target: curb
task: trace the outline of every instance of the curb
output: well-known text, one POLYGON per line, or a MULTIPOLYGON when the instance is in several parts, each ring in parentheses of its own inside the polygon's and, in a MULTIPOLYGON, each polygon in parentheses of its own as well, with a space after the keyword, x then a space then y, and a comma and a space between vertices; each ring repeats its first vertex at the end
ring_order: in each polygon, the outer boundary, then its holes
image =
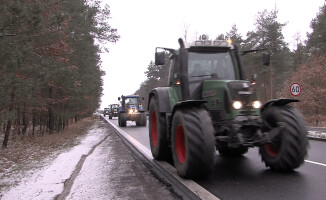
POLYGON ((205 189, 203 188, 195 182, 189 179, 183 179, 178 176, 175 169, 171 165, 164 161, 158 161, 154 160, 151 154, 150 150, 145 147, 118 127, 110 122, 109 120, 102 116, 101 117, 106 120, 111 127, 116 130, 117 134, 123 138, 127 146, 136 153, 140 154, 146 160, 145 162, 151 167, 151 171, 159 180, 168 185, 172 186, 174 192, 178 195, 183 199, 196 200, 203 200, 201 199, 210 200, 219 200, 219 198, 215 196, 205 189))

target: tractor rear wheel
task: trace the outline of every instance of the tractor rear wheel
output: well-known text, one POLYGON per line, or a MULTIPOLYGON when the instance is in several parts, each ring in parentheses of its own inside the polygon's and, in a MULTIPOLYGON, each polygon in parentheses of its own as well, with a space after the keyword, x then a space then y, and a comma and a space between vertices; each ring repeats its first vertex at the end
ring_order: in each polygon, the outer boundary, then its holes
POLYGON ((189 109, 177 110, 173 116, 172 125, 172 151, 174 164, 180 177, 187 178, 202 177, 212 172, 214 164, 214 160, 215 148, 214 129, 210 117, 208 113, 205 109, 199 108, 193 108, 189 109))
POLYGON ((166 123, 166 120, 163 114, 159 113, 156 100, 155 101, 155 97, 154 97, 150 99, 149 112, 149 134, 151 151, 153 156, 156 160, 167 160, 171 158, 171 150, 168 146, 166 123))
POLYGON ((265 132, 273 129, 282 126, 279 135, 273 138, 271 143, 267 143, 259 148, 259 152, 265 165, 273 170, 280 171, 289 171, 294 169, 298 167, 302 164, 307 153, 308 142, 307 135, 307 130, 305 125, 305 121, 303 115, 296 109, 292 107, 286 106, 272 106, 274 107, 267 108, 263 111, 262 116, 265 128, 265 132))

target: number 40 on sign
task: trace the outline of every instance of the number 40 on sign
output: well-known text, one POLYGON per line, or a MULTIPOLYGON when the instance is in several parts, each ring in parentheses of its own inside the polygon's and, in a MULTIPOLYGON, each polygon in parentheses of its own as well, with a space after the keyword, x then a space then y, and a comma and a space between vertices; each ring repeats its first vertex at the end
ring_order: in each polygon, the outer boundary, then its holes
POLYGON ((293 96, 298 96, 301 92, 301 86, 297 83, 293 83, 290 88, 290 91, 293 96))

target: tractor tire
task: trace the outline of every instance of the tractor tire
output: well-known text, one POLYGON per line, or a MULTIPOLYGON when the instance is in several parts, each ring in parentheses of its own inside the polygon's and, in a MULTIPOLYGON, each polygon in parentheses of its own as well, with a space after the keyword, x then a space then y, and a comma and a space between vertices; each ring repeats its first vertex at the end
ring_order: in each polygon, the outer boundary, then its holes
POLYGON ((159 160, 167 160, 172 158, 171 147, 170 149, 168 145, 167 132, 167 126, 165 116, 158 111, 157 103, 155 99, 155 97, 154 97, 150 99, 149 112, 149 134, 151 151, 154 158, 154 159, 159 160))
POLYGON ((207 175, 212 172, 214 164, 215 146, 214 130, 211 119, 208 112, 202 108, 189 108, 182 110, 177 110, 173 116, 172 125, 172 152, 173 156, 174 164, 176 168, 178 175, 184 178, 191 178, 202 177, 207 175))
POLYGON ((137 119, 136 120, 136 125, 139 126, 146 126, 147 122, 147 118, 145 113, 141 113, 137 119))
POLYGON ((125 113, 120 113, 118 117, 119 126, 122 127, 126 127, 126 118, 125 113))
POLYGON ((140 126, 146 126, 147 124, 147 118, 146 113, 142 113, 141 115, 140 126))
POLYGON ((217 142, 217 150, 218 150, 220 155, 227 157, 238 157, 248 152, 248 147, 244 147, 244 146, 237 148, 229 148, 225 142, 217 142))
POLYGON ((135 123, 136 121, 136 126, 141 126, 141 115, 139 115, 136 120, 135 123))
POLYGON ((262 117, 264 125, 264 131, 269 131, 274 128, 279 127, 280 122, 282 124, 283 128, 280 135, 276 136, 272 141, 272 142, 264 145, 259 148, 259 152, 264 163, 268 167, 272 170, 279 171, 290 171, 294 169, 299 167, 304 161, 304 159, 307 154, 308 142, 306 124, 303 115, 296 109, 292 107, 288 106, 274 106, 269 108, 266 108, 262 114, 262 117))

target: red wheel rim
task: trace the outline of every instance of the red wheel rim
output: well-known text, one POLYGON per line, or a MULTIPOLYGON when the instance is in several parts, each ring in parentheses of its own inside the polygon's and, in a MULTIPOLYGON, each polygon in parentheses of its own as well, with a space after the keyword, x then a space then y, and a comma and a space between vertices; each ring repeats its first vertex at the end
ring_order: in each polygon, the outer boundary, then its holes
POLYGON ((184 130, 181 124, 180 123, 177 127, 176 134, 176 150, 179 162, 182 164, 185 162, 186 157, 185 140, 184 130))
POLYGON ((155 109, 152 113, 151 118, 151 129, 152 143, 155 148, 157 145, 157 125, 156 114, 155 109))
POLYGON ((270 144, 266 144, 264 147, 268 155, 270 155, 272 157, 277 157, 279 155, 280 151, 280 147, 277 147, 270 144))

